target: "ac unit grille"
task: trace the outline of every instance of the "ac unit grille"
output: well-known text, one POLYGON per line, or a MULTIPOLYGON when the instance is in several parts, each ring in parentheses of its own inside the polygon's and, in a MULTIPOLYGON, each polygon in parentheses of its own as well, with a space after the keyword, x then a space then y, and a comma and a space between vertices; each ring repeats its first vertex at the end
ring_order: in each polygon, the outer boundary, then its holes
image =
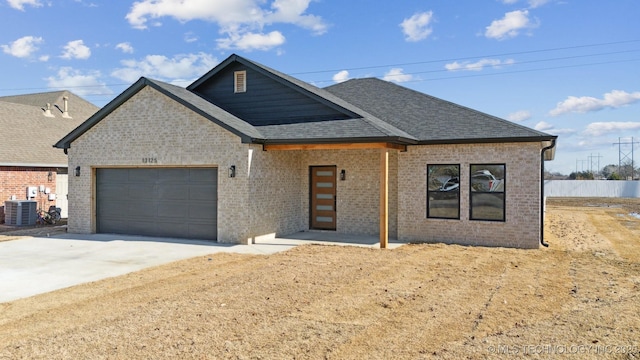
POLYGON ((5 223, 8 225, 15 225, 20 226, 31 225, 35 225, 37 217, 36 211, 37 203, 34 201, 5 201, 5 223))

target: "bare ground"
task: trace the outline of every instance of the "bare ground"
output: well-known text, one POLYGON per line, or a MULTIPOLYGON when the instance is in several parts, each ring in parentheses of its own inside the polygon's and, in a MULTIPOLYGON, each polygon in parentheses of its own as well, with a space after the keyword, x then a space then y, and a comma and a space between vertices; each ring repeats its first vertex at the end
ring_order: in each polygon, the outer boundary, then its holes
POLYGON ((640 199, 553 199, 548 202, 545 235, 550 247, 533 250, 469 247, 437 244, 407 245, 394 250, 308 245, 270 256, 223 254, 196 258, 0 305, 0 358, 140 359, 159 358, 195 358, 268 359, 301 358, 357 359, 486 358, 529 355, 547 357, 640 359, 640 219, 630 214, 640 212, 640 199))

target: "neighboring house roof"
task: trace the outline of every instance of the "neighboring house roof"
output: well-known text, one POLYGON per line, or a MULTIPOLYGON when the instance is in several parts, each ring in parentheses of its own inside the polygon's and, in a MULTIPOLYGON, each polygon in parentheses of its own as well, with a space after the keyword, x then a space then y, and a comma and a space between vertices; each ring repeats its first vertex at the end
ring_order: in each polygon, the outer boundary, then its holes
POLYGON ((0 144, 0 166, 67 167, 67 157, 63 152, 50 146, 63 136, 68 133, 97 111, 98 107, 68 91, 56 91, 43 93, 0 97, 0 126, 2 137, 0 144), (67 115, 63 118, 64 104, 64 98, 67 98, 67 115), (46 104, 50 104, 48 113, 46 104))
MULTIPOLYGON (((72 142, 143 88, 148 85, 237 135, 246 143, 279 144, 316 143, 346 143, 380 141, 405 145, 427 143, 456 143, 522 141, 548 141, 557 137, 517 125, 496 117, 377 79, 362 79, 349 81, 322 89, 237 55, 232 55, 185 89, 159 81, 142 78, 80 126, 56 143, 55 147, 68 148, 72 142), (224 76, 228 69, 240 66, 267 78, 282 91, 304 96, 305 101, 312 99, 340 117, 333 119, 294 118, 281 122, 266 118, 251 119, 242 117, 242 107, 230 107, 210 95, 208 86, 214 83, 218 77, 224 76)), ((281 113, 288 113, 287 105, 282 104, 281 113)))

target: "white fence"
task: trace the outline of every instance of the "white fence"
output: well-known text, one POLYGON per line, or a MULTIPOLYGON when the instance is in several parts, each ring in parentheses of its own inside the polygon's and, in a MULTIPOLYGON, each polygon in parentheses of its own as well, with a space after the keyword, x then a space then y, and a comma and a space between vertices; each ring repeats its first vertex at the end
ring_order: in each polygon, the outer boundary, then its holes
POLYGON ((640 181, 579 180, 545 180, 544 187, 544 193, 545 197, 610 197, 633 198, 640 198, 640 181))

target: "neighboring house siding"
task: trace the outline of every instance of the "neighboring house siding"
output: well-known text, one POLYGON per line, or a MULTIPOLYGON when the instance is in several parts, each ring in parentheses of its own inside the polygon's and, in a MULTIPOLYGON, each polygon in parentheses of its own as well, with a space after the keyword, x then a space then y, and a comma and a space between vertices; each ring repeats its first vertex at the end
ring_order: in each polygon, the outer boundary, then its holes
POLYGON ((145 167, 142 158, 152 158, 158 161, 152 165, 159 167, 181 167, 188 166, 219 167, 218 190, 218 242, 243 242, 249 238, 249 190, 247 174, 249 145, 242 144, 238 137, 147 86, 73 142, 69 152, 70 169, 81 166, 81 177, 69 176, 69 232, 80 233, 95 232, 95 215, 92 202, 93 194, 93 175, 91 169, 98 167, 145 167), (227 170, 233 164, 237 170, 236 178, 229 178, 227 170))
POLYGON ((398 188, 400 196, 398 200, 398 229, 400 240, 410 241, 438 242, 488 246, 499 246, 525 248, 538 248, 540 239, 540 160, 541 143, 502 143, 496 144, 443 145, 410 146, 407 152, 399 154, 398 188), (469 220, 469 165, 480 163, 506 163, 506 222, 474 221, 469 220), (460 220, 450 220, 426 218, 426 164, 460 164, 460 220))
MULTIPOLYGON (((2 199, 0 205, 0 223, 4 223, 4 202, 14 196, 16 200, 27 200, 27 186, 34 186, 38 187, 42 184, 45 188, 49 188, 51 193, 56 193, 56 168, 28 167, 0 167, 0 199, 2 199), (49 181, 49 172, 51 172, 51 181, 49 181)), ((48 201, 48 195, 39 191, 37 197, 28 200, 38 201, 38 207, 47 210, 52 205, 56 205, 56 201, 48 201)))

